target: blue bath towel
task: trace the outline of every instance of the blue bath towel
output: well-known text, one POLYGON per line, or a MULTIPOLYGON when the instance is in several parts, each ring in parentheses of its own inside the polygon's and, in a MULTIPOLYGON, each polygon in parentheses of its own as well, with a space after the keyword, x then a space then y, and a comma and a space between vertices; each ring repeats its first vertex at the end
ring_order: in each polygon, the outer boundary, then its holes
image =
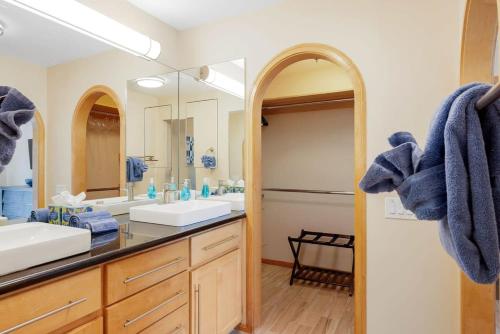
POLYGON ((204 167, 204 168, 211 169, 215 169, 216 167, 216 160, 215 156, 207 155, 203 155, 201 158, 202 163, 204 167))
POLYGON ((476 102, 491 86, 474 83, 460 88, 446 99, 436 114, 431 126, 426 147, 422 153, 410 133, 396 133, 389 139, 393 149, 378 156, 360 183, 360 188, 369 193, 397 190, 405 208, 414 212, 419 219, 440 220, 440 235, 443 246, 470 278, 479 283, 493 283, 496 279, 500 268, 498 227, 496 222, 500 217, 500 193, 498 183, 500 172, 500 129, 499 104, 494 104, 484 111, 477 112, 474 107, 476 102))
POLYGON ((148 167, 142 159, 134 157, 127 157, 126 164, 126 170, 127 182, 138 182, 143 180, 143 175, 148 169, 148 167))
POLYGON ((11 160, 16 148, 16 142, 22 135, 20 126, 27 123, 33 118, 35 110, 35 106, 30 100, 17 90, 14 88, 6 86, 0 86, 0 174, 4 168, 11 160))
POLYGON ((106 232, 94 235, 91 240, 91 247, 92 249, 106 245, 116 240, 119 236, 119 232, 115 231, 110 231, 112 232, 106 232))
POLYGON ((41 222, 48 223, 49 219, 49 209, 47 208, 40 208, 38 209, 32 210, 29 218, 29 222, 41 222))
POLYGON ((110 218, 112 218, 112 216, 110 212, 106 211, 90 211, 92 212, 87 212, 75 214, 71 215, 69 219, 69 225, 72 226, 76 227, 80 224, 84 224, 90 221, 99 220, 110 218))
POLYGON ((84 222, 79 223, 76 227, 90 230, 92 234, 95 234, 107 232, 114 231, 118 230, 119 226, 119 225, 116 219, 111 217, 111 218, 96 219, 92 220, 87 220, 84 222))

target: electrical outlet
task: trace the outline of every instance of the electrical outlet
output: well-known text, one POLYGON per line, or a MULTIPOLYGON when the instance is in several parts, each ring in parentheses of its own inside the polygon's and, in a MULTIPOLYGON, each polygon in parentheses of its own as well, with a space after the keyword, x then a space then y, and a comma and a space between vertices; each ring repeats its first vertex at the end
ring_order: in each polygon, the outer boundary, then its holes
POLYGON ((385 218, 392 219, 416 220, 417 220, 416 216, 410 211, 405 209, 400 201, 399 197, 385 197, 385 218))

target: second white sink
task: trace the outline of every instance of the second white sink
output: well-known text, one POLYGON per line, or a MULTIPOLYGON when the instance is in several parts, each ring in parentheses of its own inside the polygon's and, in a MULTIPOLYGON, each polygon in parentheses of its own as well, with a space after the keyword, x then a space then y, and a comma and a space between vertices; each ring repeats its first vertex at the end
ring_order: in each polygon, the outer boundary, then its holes
POLYGON ((202 198, 202 200, 218 201, 227 202, 231 203, 232 210, 235 211, 244 211, 245 209, 245 194, 243 193, 227 193, 221 196, 215 195, 217 196, 211 196, 207 198, 202 198))
POLYGON ((208 201, 198 200, 192 200, 190 201, 180 201, 170 204, 153 204, 134 207, 130 208, 130 219, 136 221, 158 224, 176 226, 184 226, 226 215, 231 213, 231 203, 227 202, 208 201))
POLYGON ((92 206, 94 211, 103 211, 105 210, 111 213, 111 215, 118 215, 125 214, 129 213, 130 208, 136 206, 151 204, 158 201, 155 199, 150 199, 145 196, 140 195, 135 197, 134 201, 129 201, 127 196, 107 198, 95 200, 89 200, 83 201, 84 204, 88 204, 92 206))

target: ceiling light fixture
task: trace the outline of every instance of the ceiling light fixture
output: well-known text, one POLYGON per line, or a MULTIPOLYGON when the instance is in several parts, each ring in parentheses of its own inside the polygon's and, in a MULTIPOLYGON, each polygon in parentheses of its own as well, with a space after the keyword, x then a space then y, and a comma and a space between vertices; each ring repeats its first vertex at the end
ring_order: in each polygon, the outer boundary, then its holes
POLYGON ((29 11, 80 32, 118 48, 138 56, 148 59, 157 59, 161 52, 161 47, 160 43, 84 5, 75 0, 52 0, 48 1, 32 0, 5 0, 5 1, 18 7, 29 11))
POLYGON ((144 88, 158 88, 164 86, 166 82, 165 81, 164 79, 157 77, 145 77, 143 78, 136 79, 136 81, 137 85, 144 88))
POLYGON ((203 66, 200 70, 200 80, 210 86, 228 93, 242 99, 244 98, 244 84, 223 74, 220 72, 216 71, 211 68, 207 66, 203 66))
POLYGON ((1 21, 0 23, 0 36, 3 36, 5 31, 5 26, 1 21))

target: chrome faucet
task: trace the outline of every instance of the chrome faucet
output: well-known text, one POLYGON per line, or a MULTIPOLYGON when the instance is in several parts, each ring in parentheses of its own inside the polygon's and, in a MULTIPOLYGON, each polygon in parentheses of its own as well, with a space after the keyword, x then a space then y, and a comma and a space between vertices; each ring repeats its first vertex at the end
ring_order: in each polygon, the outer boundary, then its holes
POLYGON ((127 191, 128 201, 134 201, 134 182, 128 182, 127 185, 127 191))
POLYGON ((177 191, 170 188, 170 184, 169 183, 165 183, 164 185, 163 192, 163 203, 165 204, 174 203, 176 199, 176 197, 177 191))
POLYGON ((221 196, 224 195, 225 191, 225 189, 224 180, 219 180, 218 182, 217 195, 221 196))

